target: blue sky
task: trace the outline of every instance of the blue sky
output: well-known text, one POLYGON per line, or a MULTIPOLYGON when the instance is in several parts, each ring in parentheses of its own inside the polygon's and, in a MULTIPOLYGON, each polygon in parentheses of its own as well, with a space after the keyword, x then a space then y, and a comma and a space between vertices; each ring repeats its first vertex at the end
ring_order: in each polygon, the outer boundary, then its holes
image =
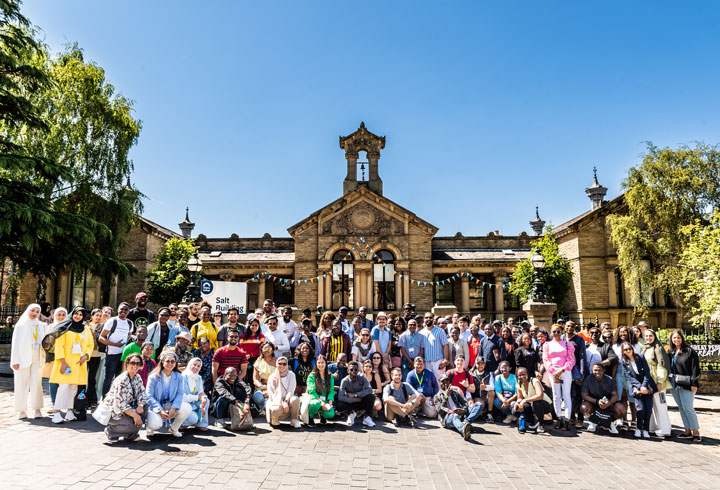
POLYGON ((147 195, 145 217, 176 230, 187 204, 197 232, 216 237, 273 235, 287 237, 287 228, 341 195, 346 163, 337 136, 351 134, 363 120, 371 132, 388 137, 379 168, 385 195, 440 228, 438 235, 484 235, 495 229, 506 235, 527 231, 537 203, 543 218, 556 225, 590 208, 583 189, 592 182, 592 167, 597 164, 600 181, 614 198, 629 167, 640 162, 646 141, 673 147, 693 141, 720 143, 720 6, 715 2, 676 1, 590 2, 565 1, 445 2, 403 1, 126 1, 121 2, 26 0, 22 10, 43 32, 44 39, 55 51, 76 40, 122 94, 135 101, 135 115, 143 121, 143 132, 131 155, 135 165, 134 184, 147 195))

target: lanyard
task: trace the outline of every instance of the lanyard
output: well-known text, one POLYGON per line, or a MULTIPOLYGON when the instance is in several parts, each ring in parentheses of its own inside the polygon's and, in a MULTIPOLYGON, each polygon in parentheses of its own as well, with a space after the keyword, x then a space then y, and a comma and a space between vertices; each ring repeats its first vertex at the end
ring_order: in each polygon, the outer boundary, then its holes
POLYGON ((38 334, 38 325, 36 322, 35 327, 35 329, 33 334, 33 338, 35 342, 37 342, 38 334))
POLYGON ((422 385, 424 378, 424 372, 423 370, 423 374, 421 378, 418 378, 417 373, 416 371, 415 373, 415 375, 417 382, 418 380, 419 386, 422 390, 422 385))

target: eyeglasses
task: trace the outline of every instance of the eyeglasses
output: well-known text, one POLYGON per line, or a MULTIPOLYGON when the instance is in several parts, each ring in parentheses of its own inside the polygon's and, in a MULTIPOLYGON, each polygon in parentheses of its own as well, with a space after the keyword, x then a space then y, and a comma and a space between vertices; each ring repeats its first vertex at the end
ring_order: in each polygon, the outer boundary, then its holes
POLYGON ((174 364, 176 363, 176 360, 174 359, 167 359, 163 362, 167 363, 174 364))
POLYGON ((131 361, 127 363, 130 365, 137 366, 142 366, 143 363, 138 361, 131 361))
POLYGON ((277 364, 281 366, 284 366, 288 364, 287 362, 278 362, 277 364))
POLYGON ((361 334, 362 337, 369 337, 369 334, 361 334))
POLYGON ((219 318, 220 318, 224 315, 220 314, 215 314, 214 317, 219 318))
POLYGON ((229 335, 228 338, 231 339, 238 339, 239 337, 239 335, 229 335))
POLYGON ((555 334, 559 334, 562 332, 559 330, 553 330, 552 333, 555 334))
POLYGON ((277 324, 277 322, 267 322, 266 325, 271 326, 276 326, 277 324))
POLYGON ((624 347, 623 352, 631 352, 634 350, 631 348, 625 348, 624 347))

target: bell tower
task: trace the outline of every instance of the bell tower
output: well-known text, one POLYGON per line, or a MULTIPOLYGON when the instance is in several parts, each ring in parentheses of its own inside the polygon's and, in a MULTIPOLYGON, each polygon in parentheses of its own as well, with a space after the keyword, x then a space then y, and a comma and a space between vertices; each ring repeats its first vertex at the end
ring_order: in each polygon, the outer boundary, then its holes
POLYGON ((385 146, 385 137, 380 137, 368 131, 362 121, 360 127, 353 133, 345 137, 339 136, 340 148, 344 150, 347 163, 347 175, 343 183, 343 196, 360 186, 364 186, 382 196, 382 182, 378 173, 378 161, 380 157, 380 152, 385 146), (368 162, 358 162, 360 151, 366 152, 368 162), (362 178, 358 181, 358 171, 362 178))

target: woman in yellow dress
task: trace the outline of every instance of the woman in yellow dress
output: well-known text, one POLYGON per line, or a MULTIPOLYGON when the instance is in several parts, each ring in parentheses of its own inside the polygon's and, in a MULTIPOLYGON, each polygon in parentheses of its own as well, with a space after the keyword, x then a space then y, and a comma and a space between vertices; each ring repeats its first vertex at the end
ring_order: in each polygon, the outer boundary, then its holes
POLYGON ((54 336, 55 359, 53 364, 50 381, 59 385, 54 406, 57 411, 52 418, 53 423, 77 420, 72 411, 78 386, 86 385, 88 381, 88 375, 87 362, 90 358, 94 347, 94 340, 92 330, 83 323, 86 309, 77 306, 72 312, 69 318, 52 329, 47 336, 54 336))

